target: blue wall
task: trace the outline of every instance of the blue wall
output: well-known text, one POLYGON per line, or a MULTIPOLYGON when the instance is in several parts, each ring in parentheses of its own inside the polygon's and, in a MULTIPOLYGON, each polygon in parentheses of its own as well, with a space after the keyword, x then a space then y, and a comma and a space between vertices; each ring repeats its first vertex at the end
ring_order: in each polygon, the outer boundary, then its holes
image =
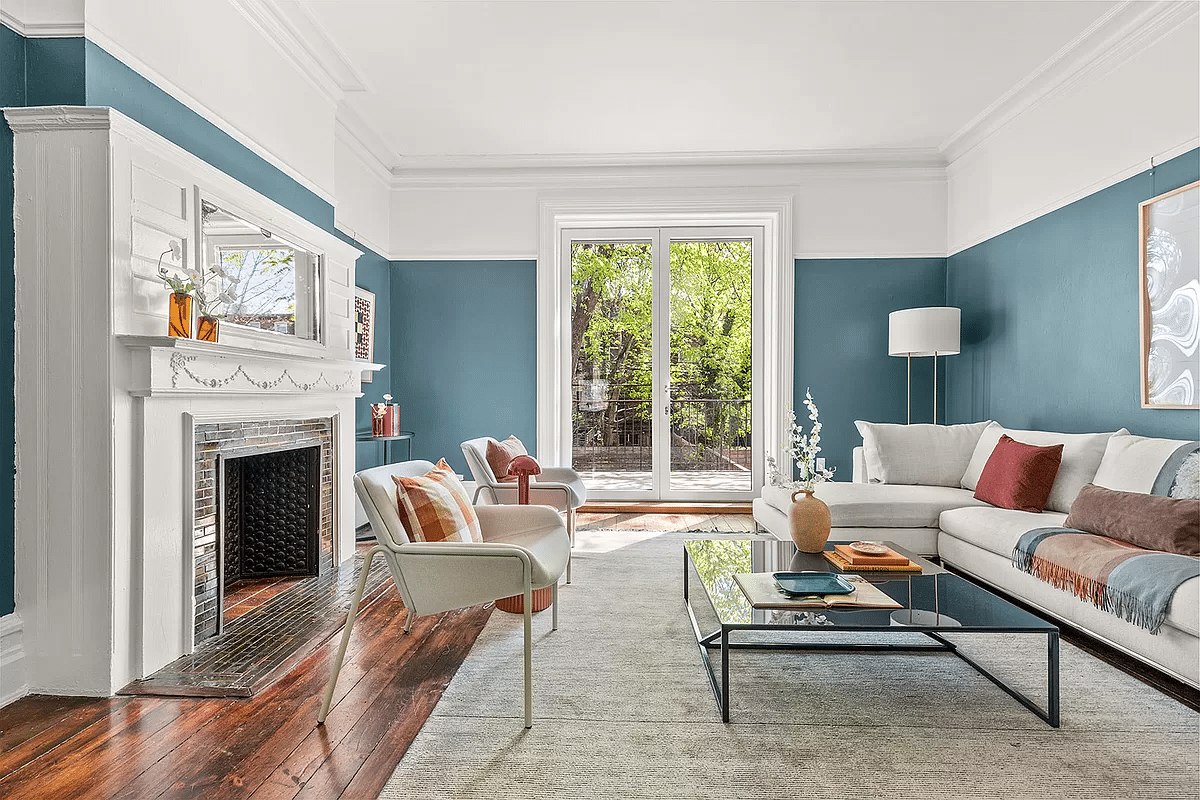
MULTIPOLYGON (((356 402, 356 432, 369 434, 371 430, 371 403, 384 402, 383 395, 392 393, 392 378, 394 370, 391 363, 392 327, 391 302, 391 265, 389 261, 344 234, 337 232, 338 237, 365 251, 356 262, 356 284, 375 294, 373 361, 388 364, 387 368, 374 373, 372 382, 362 384, 363 394, 356 402)), ((356 471, 381 464, 383 455, 382 445, 369 442, 356 442, 356 471)))
MULTIPOLYGON (((811 389, 823 424, 821 456, 837 469, 836 480, 850 481, 852 471, 852 448, 862 443, 853 420, 900 423, 906 422, 906 359, 888 357, 888 314, 903 308, 945 305, 946 259, 934 258, 874 259, 797 259, 795 263, 795 346, 794 401, 798 419, 808 431, 811 425, 803 404, 806 389, 811 389)), ((912 422, 931 422, 933 366, 931 358, 912 359, 912 422)), ((947 359, 939 359, 939 371, 947 359)), ((944 411, 939 410, 939 420, 944 420, 944 411)))
POLYGON ((1193 151, 948 258, 947 301, 963 310, 963 352, 948 359, 950 420, 964 422, 993 418, 1008 426, 1068 432, 1109 431, 1125 426, 1136 434, 1193 439, 1200 433, 1200 411, 1140 408, 1138 203, 1200 178, 1200 151, 1193 151))
POLYGON ((485 435, 502 438, 514 433, 536 454, 536 261, 464 261, 394 262, 392 281, 392 369, 394 373, 393 392, 401 406, 402 427, 416 432, 412 456, 435 461, 442 456, 462 474, 469 475, 459 444, 467 439, 485 435))
POLYGON ((76 37, 66 38, 32 38, 25 41, 27 82, 25 106, 49 105, 84 105, 86 100, 84 77, 85 71, 84 39, 76 37))
MULTIPOLYGON (((27 39, 0 24, 0 106, 67 105, 111 106, 323 229, 336 233, 332 205, 183 105, 92 42, 81 38, 27 39)), ((6 124, 0 129, 0 214, 0 317, 13 318, 13 242, 12 133, 6 124)), ((388 361, 390 347, 388 332, 389 263, 350 238, 337 234, 366 253, 357 261, 358 282, 385 300, 377 310, 376 361, 388 361)), ((13 611, 14 544, 12 516, 0 514, 0 616, 13 611)), ((0 463, 13 464, 13 392, 0 392, 0 463)), ((0 327, 0 381, 12 384, 13 335, 11 326, 0 327)), ((358 404, 359 427, 370 424, 363 416, 363 405, 389 391, 392 371, 386 370, 367 388, 368 396, 358 404)), ((0 480, 0 506, 12 508, 13 482, 0 480)), ((359 466, 372 466, 370 445, 366 451, 357 453, 359 466)))

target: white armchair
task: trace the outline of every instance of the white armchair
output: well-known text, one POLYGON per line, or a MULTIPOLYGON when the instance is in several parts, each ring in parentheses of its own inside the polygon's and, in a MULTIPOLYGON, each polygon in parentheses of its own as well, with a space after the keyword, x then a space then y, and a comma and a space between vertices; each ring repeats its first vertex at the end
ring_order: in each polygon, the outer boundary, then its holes
POLYGON ((361 600, 371 560, 378 554, 383 557, 408 612, 404 629, 407 634, 417 616, 438 613, 520 594, 524 595, 524 646, 525 728, 532 726, 532 590, 552 586, 552 630, 558 627, 557 584, 568 564, 571 546, 561 517, 555 510, 540 506, 476 506, 484 542, 409 542, 396 507, 396 487, 392 476, 422 476, 435 467, 428 461, 407 461, 361 471, 352 480, 378 541, 367 553, 352 601, 332 672, 318 718, 318 725, 325 721, 361 600))
MULTIPOLYGON (((541 466, 541 473, 530 484, 530 504, 550 506, 565 513, 568 537, 573 548, 575 540, 575 528, 576 510, 583 505, 587 497, 587 488, 578 474, 571 467, 553 467, 541 466)), ((477 502, 481 494, 485 492, 493 504, 516 504, 518 500, 518 484, 514 482, 502 482, 497 478, 487 460, 487 446, 490 436, 467 440, 460 445, 477 488, 472 502, 477 502)), ((568 561, 566 582, 571 583, 571 567, 568 561)))

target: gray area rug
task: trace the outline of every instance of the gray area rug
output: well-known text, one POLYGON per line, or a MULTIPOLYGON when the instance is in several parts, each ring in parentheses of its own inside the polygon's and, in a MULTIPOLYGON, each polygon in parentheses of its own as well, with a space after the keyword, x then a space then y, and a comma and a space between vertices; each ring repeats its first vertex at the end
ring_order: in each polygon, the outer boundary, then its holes
MULTIPOLYGON (((531 731, 522 728, 521 617, 496 612, 382 793, 382 798, 706 798, 770 800, 777 798, 1193 798, 1200 796, 1200 715, 1065 642, 1062 646, 1062 728, 1053 730, 956 657, 946 654, 732 653, 732 723, 721 723, 682 600, 682 542, 688 535, 623 531, 580 532, 572 585, 560 589, 560 631, 550 633, 549 611, 534 616, 535 721, 531 731)), ((1033 697, 1044 698, 1044 637, 986 637, 960 634, 956 642, 1033 697)))

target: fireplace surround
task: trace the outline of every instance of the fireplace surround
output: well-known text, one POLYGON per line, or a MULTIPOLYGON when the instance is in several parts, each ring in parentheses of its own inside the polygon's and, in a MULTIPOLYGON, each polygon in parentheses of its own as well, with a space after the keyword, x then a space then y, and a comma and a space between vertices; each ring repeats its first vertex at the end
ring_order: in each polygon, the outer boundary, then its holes
MULTIPOLYGON (((213 533, 196 482, 215 492, 218 475, 208 475, 197 450, 239 427, 244 435, 254 426, 263 439, 312 433, 321 449, 323 538, 318 541, 317 569, 346 560, 354 553, 354 412, 363 371, 380 368, 354 359, 352 310, 358 249, 277 204, 110 108, 50 107, 4 110, 14 134, 15 211, 16 613, 20 656, 3 664, 3 691, 106 696, 192 651, 196 638, 196 546, 213 533), (179 269, 199 264, 199 208, 203 196, 321 256, 319 342, 224 325, 219 344, 167 337, 167 291, 157 276, 159 254, 180 250, 179 269), (282 421, 318 425, 320 432, 283 429, 282 421)), ((298 442, 259 442, 274 448, 298 442)))

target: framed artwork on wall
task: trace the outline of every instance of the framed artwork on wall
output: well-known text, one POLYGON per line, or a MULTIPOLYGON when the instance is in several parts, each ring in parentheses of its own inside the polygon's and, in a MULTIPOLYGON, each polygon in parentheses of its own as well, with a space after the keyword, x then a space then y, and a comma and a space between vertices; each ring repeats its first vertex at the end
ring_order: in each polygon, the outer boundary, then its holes
MULTIPOLYGON (((371 292, 356 286, 355 290, 354 311, 354 329, 355 333, 354 352, 355 358, 369 362, 373 360, 373 334, 375 299, 375 294, 371 292)), ((363 370, 361 377, 362 382, 372 382, 374 373, 370 370, 363 370)))
POLYGON ((1148 408, 1200 408, 1200 283, 1200 185, 1199 181, 1149 199, 1139 205, 1140 257, 1141 387, 1141 405, 1148 408))

